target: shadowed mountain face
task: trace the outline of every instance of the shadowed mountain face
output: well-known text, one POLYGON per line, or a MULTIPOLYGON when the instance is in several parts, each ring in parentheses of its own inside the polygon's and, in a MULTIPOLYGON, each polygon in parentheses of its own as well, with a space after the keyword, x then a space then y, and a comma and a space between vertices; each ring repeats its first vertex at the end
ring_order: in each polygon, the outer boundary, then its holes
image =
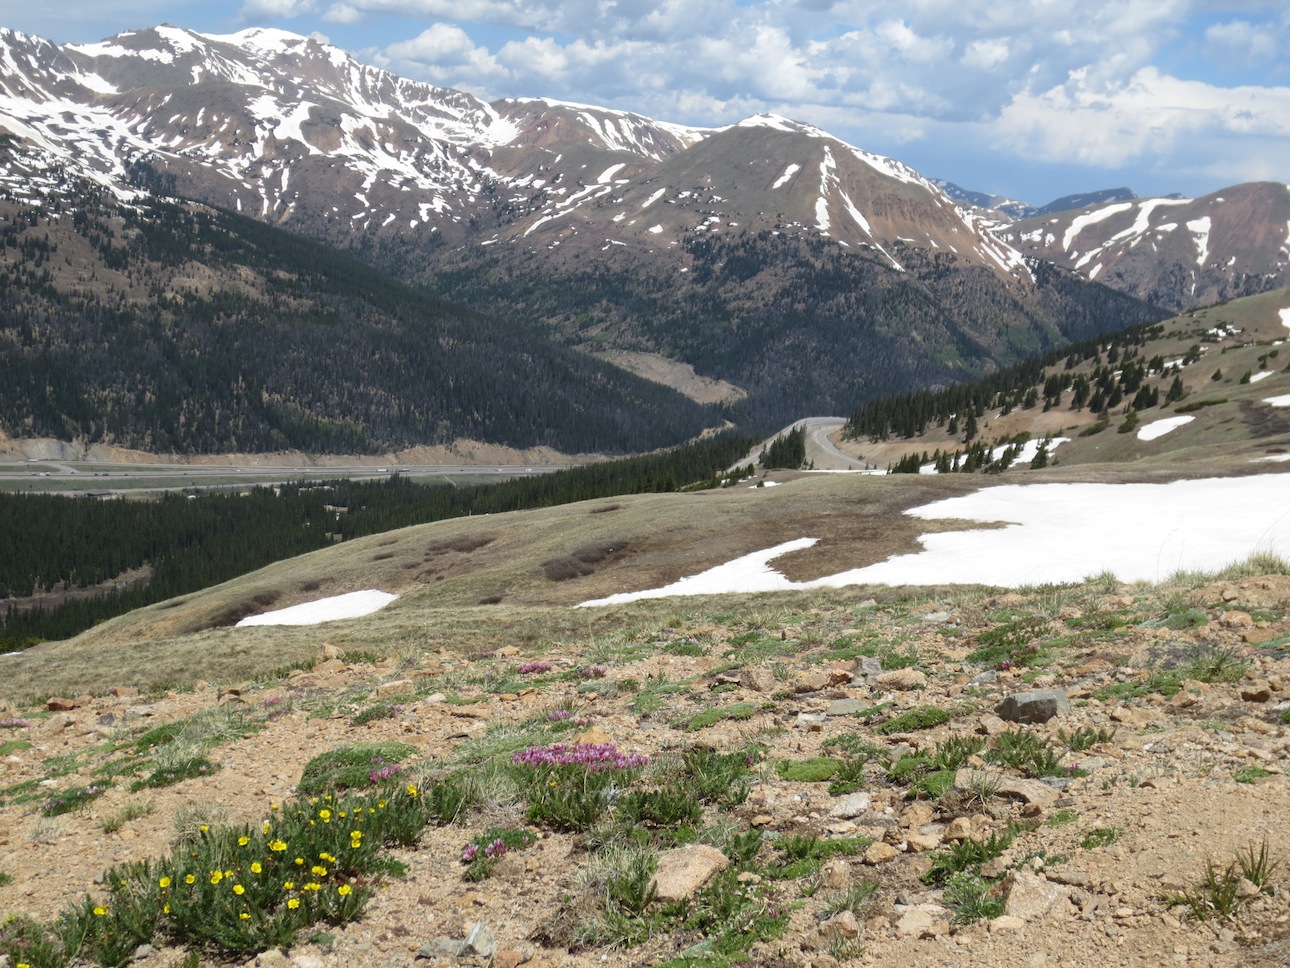
MULTIPOLYGON (((163 25, 88 45, 57 46, 10 31, 0 31, 0 129, 12 135, 0 154, 0 190, 38 222, 53 206, 75 213, 87 182, 129 210, 151 194, 190 198, 349 250, 399 279, 500 319, 544 345, 660 354, 739 387, 748 395, 732 410, 706 417, 769 427, 806 411, 839 412, 893 390, 955 382, 1060 343, 1157 317, 1151 307, 1024 258, 918 172, 793 121, 764 115, 721 129, 693 129, 607 109, 530 99, 493 102, 399 78, 312 39, 260 28, 214 37, 163 25)), ((185 277, 201 277, 210 290, 237 290, 238 280, 201 252, 189 252, 185 277)), ((430 424, 448 438, 465 430, 452 404, 399 439, 422 440, 430 424)), ((485 383, 490 374, 468 367, 451 381, 458 386, 485 383)), ((100 266, 62 253, 90 277, 100 266)), ((164 285, 133 301, 171 298, 164 285)), ((298 353, 306 371, 317 339, 298 353)), ((407 323, 396 323, 386 333, 405 339, 407 323)), ((676 427, 704 422, 692 413, 676 427)), ((24 413, 5 417, 17 429, 24 413)))

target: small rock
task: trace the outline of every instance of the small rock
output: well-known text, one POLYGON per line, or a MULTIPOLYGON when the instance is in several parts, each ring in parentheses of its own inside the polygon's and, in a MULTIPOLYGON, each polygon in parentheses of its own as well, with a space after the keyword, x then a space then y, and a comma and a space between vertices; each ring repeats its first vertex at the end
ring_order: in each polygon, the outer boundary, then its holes
POLYGON ((839 716, 854 715, 864 711, 871 706, 867 701, 847 698, 832 701, 826 711, 827 716, 839 716))
POLYGON ((850 883, 851 875, 851 867, 847 861, 835 858, 821 867, 820 872, 821 880, 825 887, 836 889, 844 888, 850 883))
POLYGON ((515 968, 524 963, 527 959, 524 953, 513 949, 506 949, 497 952, 493 958, 491 968, 515 968))
POLYGON ((1268 680, 1255 680, 1242 684, 1240 692, 1242 700, 1249 702, 1265 703, 1271 700, 1273 693, 1268 680))
POLYGON ((794 691, 799 692, 815 692, 828 688, 830 681, 828 674, 818 669, 808 669, 799 673, 794 683, 794 691))
POLYGON ((961 842, 971 838, 973 832, 970 820, 965 817, 957 817, 951 821, 944 831, 944 840, 948 842, 961 842))
POLYGON ((613 739, 609 733, 602 727, 598 725, 594 725, 589 728, 577 736, 574 741, 574 745, 590 745, 595 746, 613 744, 613 739))
POLYGON ((897 848, 878 840, 867 848, 863 856, 864 863, 874 866, 889 862, 898 856, 897 848))
POLYGON ((776 690, 777 682, 773 673, 770 669, 763 667, 752 667, 741 670, 738 681, 745 688, 760 693, 770 693, 776 690))
POLYGON ((1066 902, 1070 894, 1070 888, 1049 881, 1035 874, 1023 870, 1014 872, 1004 881, 1005 913, 1027 920, 1043 917, 1051 913, 1058 913, 1053 909, 1066 902))
POLYGON ((831 940, 839 938, 850 939, 857 938, 861 932, 861 927, 855 915, 849 910, 845 910, 820 924, 821 935, 826 939, 831 940))
POLYGON ((909 668, 903 668, 882 673, 874 677, 873 681, 875 685, 881 688, 897 691, 908 691, 925 688, 927 684, 927 676, 922 671, 909 668))
POLYGON ((991 934, 1002 933, 1009 933, 1021 930, 1025 927, 1025 920, 1020 917, 1006 914, 993 919, 989 923, 989 930, 991 934))
POLYGON ((485 958, 490 958, 496 953, 496 943, 493 933, 485 922, 476 922, 467 935, 461 950, 461 955, 475 955, 485 958))
POLYGON ((948 912, 941 905, 929 904, 909 906, 900 916, 896 925, 897 936, 920 938, 932 937, 948 932, 948 922, 945 917, 948 912), (945 930, 940 930, 943 923, 945 930))
POLYGON ((1069 715, 1070 711, 1069 701, 1064 690, 1058 689, 1021 691, 1008 697, 995 709, 997 713, 1002 719, 1012 722, 1031 724, 1044 723, 1059 715, 1069 715))
POLYGON ((46 705, 47 710, 53 712, 67 712, 76 709, 76 703, 71 699, 55 696, 48 699, 46 705))
POLYGON ((870 807, 871 801, 866 793, 857 792, 839 798, 833 805, 828 813, 830 817, 845 819, 852 819, 865 813, 870 807))
POLYGON ((937 834, 909 834, 906 838, 906 842, 911 851, 915 853, 925 853, 936 849, 941 843, 941 836, 937 834))
POLYGON ((881 663, 879 659, 872 657, 861 657, 858 662, 857 674, 864 677, 871 677, 879 675, 882 673, 881 663))
POLYGON ((383 683, 377 686, 375 693, 378 698, 407 693, 411 692, 414 688, 414 684, 409 680, 401 679, 383 683))
POLYGON ((654 883, 659 900, 677 900, 688 897, 704 886, 713 876, 729 867, 729 861, 722 852, 708 845, 691 845, 663 852, 659 858, 654 883))

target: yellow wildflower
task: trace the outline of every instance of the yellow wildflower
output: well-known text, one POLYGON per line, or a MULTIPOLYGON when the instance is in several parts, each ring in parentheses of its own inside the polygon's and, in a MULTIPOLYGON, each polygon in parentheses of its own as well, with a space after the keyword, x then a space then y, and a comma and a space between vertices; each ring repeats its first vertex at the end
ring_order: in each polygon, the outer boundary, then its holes
POLYGON ((238 840, 238 846, 247 846, 249 843, 249 837, 245 836, 241 836, 238 840))
POLYGON ((93 909, 93 914, 100 917, 104 916, 108 913, 106 907, 98 906, 93 909))
POLYGON ((300 900, 297 898, 292 898, 288 900, 287 905, 289 909, 294 910, 298 908, 300 904, 300 900))
POLYGON ((331 812, 327 809, 323 809, 318 813, 319 818, 323 820, 325 823, 330 822, 331 816, 331 812))
POLYGON ((190 885, 194 884, 196 879, 194 874, 189 873, 185 878, 185 884, 190 885))
POLYGON ((279 839, 276 839, 269 842, 268 846, 270 850, 277 852, 285 851, 288 845, 283 841, 279 839))
POLYGON ((311 867, 311 871, 315 876, 322 877, 326 876, 327 872, 327 868, 317 865, 311 867))
POLYGON ((338 887, 338 894, 342 896, 347 896, 351 894, 351 887, 347 884, 343 884, 338 887))
POLYGON ((286 881, 283 885, 283 889, 287 891, 292 891, 295 887, 294 881, 286 881))
POLYGON ((235 884, 232 889, 235 894, 239 896, 245 893, 245 889, 243 885, 239 884, 235 884))
POLYGON ((168 888, 171 884, 171 878, 164 876, 159 879, 159 887, 164 889, 168 888))
POLYGON ((242 912, 240 915, 240 919, 247 920, 251 919, 251 915, 247 912, 242 912))
POLYGON ((409 784, 406 789, 407 795, 410 797, 415 797, 418 795, 418 791, 415 785, 409 784))
POLYGON ((223 872, 218 870, 211 873, 210 878, 210 882, 212 885, 216 885, 220 883, 224 876, 223 872))
POLYGON ((251 872, 255 874, 260 874, 262 871, 262 865, 258 861, 251 863, 250 868, 251 872))

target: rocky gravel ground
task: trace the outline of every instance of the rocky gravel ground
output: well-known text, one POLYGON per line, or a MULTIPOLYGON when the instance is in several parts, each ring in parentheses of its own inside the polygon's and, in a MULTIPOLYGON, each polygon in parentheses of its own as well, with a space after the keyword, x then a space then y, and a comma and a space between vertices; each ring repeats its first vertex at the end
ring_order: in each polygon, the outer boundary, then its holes
POLYGON ((631 626, 595 639, 506 646, 479 656, 439 650, 408 659, 342 654, 321 640, 317 663, 268 680, 149 695, 106 682, 101 694, 50 698, 41 708, 0 708, 0 911, 48 922, 85 896, 102 897, 108 868, 163 855, 195 825, 257 824, 288 803, 318 754, 379 742, 408 744, 390 773, 428 793, 455 785, 471 792, 456 823, 428 825, 413 845, 390 850, 406 870, 384 878, 357 920, 306 929, 291 947, 253 954, 178 948, 163 931, 128 957, 138 965, 388 966, 795 965, 1290 965, 1290 576, 1255 576, 1197 586, 1120 586, 1107 579, 1072 588, 979 597, 875 603, 841 597, 798 611, 777 598, 761 612, 691 611, 671 625, 631 626), (574 749, 622 756, 622 781, 585 793, 596 815, 582 824, 554 820, 532 778, 570 774, 521 772, 516 753, 574 749), (483 862, 463 863, 471 841, 501 830, 518 839, 483 862), (205 764, 169 783, 163 772, 199 754, 205 764), (701 787, 720 768, 734 777, 722 790, 701 787))

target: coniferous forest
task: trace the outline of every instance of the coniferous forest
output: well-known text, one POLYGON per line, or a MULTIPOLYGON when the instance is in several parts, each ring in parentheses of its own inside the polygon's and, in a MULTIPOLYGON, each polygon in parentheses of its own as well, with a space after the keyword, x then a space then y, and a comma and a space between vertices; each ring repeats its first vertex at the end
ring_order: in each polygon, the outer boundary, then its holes
POLYGON ((0 598, 23 597, 58 586, 83 587, 111 583, 128 570, 149 567, 152 578, 143 584, 68 601, 55 608, 10 609, 0 619, 0 652, 12 651, 40 641, 70 637, 106 618, 227 580, 270 563, 320 548, 332 542, 447 518, 541 507, 620 494, 672 491, 680 487, 718 482, 724 469, 744 456, 753 441, 729 436, 652 455, 622 459, 497 483, 455 487, 418 485, 396 475, 385 482, 338 481, 253 489, 248 495, 201 494, 191 498, 171 493, 154 500, 101 502, 53 495, 0 495, 0 598), (335 507, 348 509, 337 517, 335 507))
POLYGON ((0 429, 14 436, 100 442, 161 453, 260 452, 297 449, 313 453, 375 453, 466 438, 524 448, 546 445, 566 453, 637 453, 678 444, 722 423, 722 415, 665 387, 551 342, 522 320, 502 321, 402 284, 359 259, 236 214, 152 198, 121 207, 97 189, 83 185, 73 211, 56 199, 41 207, 0 201, 0 287, 0 429))

